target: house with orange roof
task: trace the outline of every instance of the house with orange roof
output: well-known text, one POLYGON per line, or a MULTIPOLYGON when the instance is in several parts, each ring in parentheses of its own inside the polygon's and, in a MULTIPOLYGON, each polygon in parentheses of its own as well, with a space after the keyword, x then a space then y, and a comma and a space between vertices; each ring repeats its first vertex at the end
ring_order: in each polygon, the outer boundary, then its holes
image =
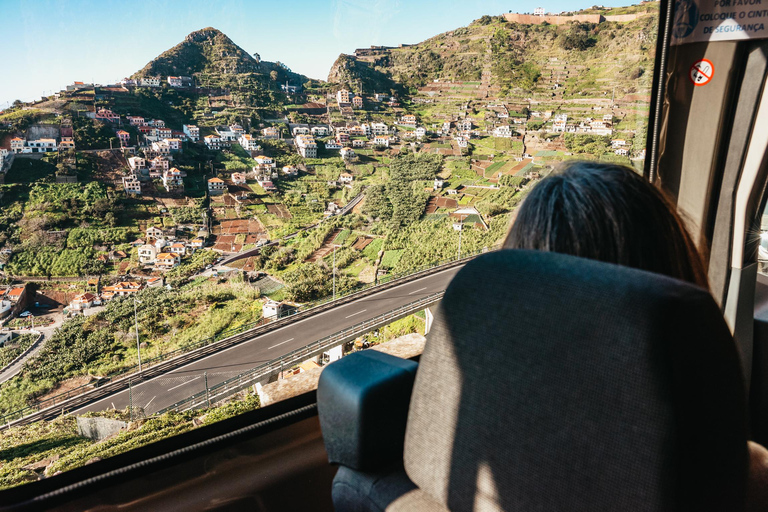
POLYGON ((80 311, 94 306, 101 305, 101 301, 100 297, 89 292, 87 292, 76 296, 69 304, 68 309, 72 311, 80 311))
POLYGON ((186 254, 186 247, 184 243, 178 242, 173 244, 169 247, 169 251, 174 254, 176 254, 182 257, 186 254))
POLYGON ((130 135, 127 131, 122 130, 118 130, 116 133, 117 136, 120 141, 122 147, 125 147, 129 145, 129 141, 130 135))
POLYGON ((24 297, 25 291, 25 287, 21 286, 22 287, 15 287, 10 289, 7 293, 6 298, 12 302, 12 303, 16 303, 20 301, 24 297))
POLYGON ((180 264, 181 259, 179 255, 169 252, 158 254, 156 258, 155 264, 157 268, 165 270, 173 268, 180 264))
POLYGON ((220 195, 224 193, 227 189, 225 182, 219 178, 215 177, 208 180, 208 190, 211 195, 220 195))
POLYGON ((132 282, 119 282, 113 285, 105 286, 102 291, 103 291, 102 298, 108 299, 117 296, 125 296, 130 295, 139 291, 143 288, 143 285, 139 283, 130 281, 132 282))
POLYGON ((19 137, 15 137, 10 140, 11 150, 15 154, 27 152, 31 152, 31 150, 25 151, 26 144, 26 140, 19 137))

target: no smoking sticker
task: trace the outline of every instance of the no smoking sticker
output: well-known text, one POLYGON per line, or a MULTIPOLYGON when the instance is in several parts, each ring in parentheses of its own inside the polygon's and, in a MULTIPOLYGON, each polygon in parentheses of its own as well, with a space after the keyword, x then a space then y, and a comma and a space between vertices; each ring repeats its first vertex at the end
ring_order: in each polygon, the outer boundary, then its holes
POLYGON ((710 82, 714 74, 714 65, 709 59, 701 59, 693 64, 690 69, 689 76, 690 79, 695 86, 704 86, 710 82))

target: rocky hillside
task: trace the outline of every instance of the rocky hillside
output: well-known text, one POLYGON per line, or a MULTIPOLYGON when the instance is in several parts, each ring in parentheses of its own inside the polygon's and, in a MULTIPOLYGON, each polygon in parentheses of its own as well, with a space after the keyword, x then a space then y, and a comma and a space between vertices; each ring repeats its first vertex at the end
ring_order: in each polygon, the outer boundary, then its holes
POLYGON ((587 95, 602 89, 601 82, 616 84, 626 95, 639 86, 636 79, 652 68, 655 45, 655 28, 658 18, 657 5, 644 5, 629 7, 627 12, 638 13, 639 17, 628 22, 605 21, 601 23, 582 23, 575 21, 558 25, 546 23, 534 24, 513 23, 501 16, 484 16, 465 27, 441 34, 417 44, 394 47, 374 47, 356 50, 354 55, 341 55, 328 76, 328 82, 356 84, 360 79, 365 92, 373 92, 366 84, 371 84, 380 90, 389 81, 415 88, 422 87, 434 81, 477 82, 488 86, 493 94, 501 96, 558 90, 557 94, 587 95))
POLYGON ((345 86, 357 88, 359 85, 365 91, 391 93, 389 92, 403 93, 403 85, 397 82, 386 72, 375 68, 368 62, 356 59, 353 55, 341 54, 332 66, 327 78, 328 82, 345 86))
POLYGON ((193 76, 206 75, 211 76, 234 75, 255 75, 278 82, 291 81, 295 86, 306 82, 307 77, 291 72, 285 65, 260 60, 257 54, 250 54, 237 45, 227 36, 215 28, 209 27, 190 33, 183 41, 155 58, 133 76, 133 78, 148 76, 193 76))

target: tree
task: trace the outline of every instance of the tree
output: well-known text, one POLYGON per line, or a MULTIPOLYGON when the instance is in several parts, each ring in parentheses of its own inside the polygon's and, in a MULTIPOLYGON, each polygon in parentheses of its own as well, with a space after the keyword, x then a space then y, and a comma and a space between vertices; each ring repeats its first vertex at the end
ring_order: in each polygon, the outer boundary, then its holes
POLYGON ((278 77, 278 73, 276 70, 272 70, 270 73, 270 77, 272 81, 277 81, 278 77))

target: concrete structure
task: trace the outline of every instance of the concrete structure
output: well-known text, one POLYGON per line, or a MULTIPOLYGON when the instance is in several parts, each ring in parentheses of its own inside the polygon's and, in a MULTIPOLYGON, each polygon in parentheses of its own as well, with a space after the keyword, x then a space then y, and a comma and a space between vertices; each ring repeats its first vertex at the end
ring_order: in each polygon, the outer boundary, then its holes
POLYGON ((143 264, 154 264, 157 254, 157 250, 155 246, 148 244, 138 247, 139 262, 143 264))
POLYGON ((351 96, 349 91, 345 89, 342 89, 337 92, 336 97, 338 105, 349 105, 351 101, 351 96))
POLYGON ((129 176, 123 176, 122 181, 125 192, 129 194, 134 194, 141 195, 141 184, 139 180, 133 174, 129 176))
POLYGON ((220 178, 215 177, 208 180, 208 190, 211 195, 222 195, 227 189, 226 183, 220 178))
POLYGON ((199 139, 199 128, 195 125, 188 125, 184 124, 183 127, 183 131, 192 142, 197 142, 199 139))
POLYGON ((143 87, 159 87, 160 85, 160 77, 147 77, 143 78, 139 78, 139 85, 143 87))
POLYGON ((257 140, 253 138, 250 134, 242 134, 238 140, 241 146, 247 151, 258 151, 262 148, 257 144, 257 140))
POLYGON ((174 167, 164 172, 162 176, 163 185, 169 192, 176 191, 180 191, 184 189, 184 185, 183 180, 181 175, 181 171, 174 167))
POLYGON ((157 255, 155 261, 155 265, 157 268, 165 270, 173 268, 179 265, 181 260, 180 255, 169 252, 165 252, 157 255))
POLYGON ((317 145, 313 137, 309 135, 300 135, 295 138, 295 143, 301 156, 305 158, 317 158, 317 145))

